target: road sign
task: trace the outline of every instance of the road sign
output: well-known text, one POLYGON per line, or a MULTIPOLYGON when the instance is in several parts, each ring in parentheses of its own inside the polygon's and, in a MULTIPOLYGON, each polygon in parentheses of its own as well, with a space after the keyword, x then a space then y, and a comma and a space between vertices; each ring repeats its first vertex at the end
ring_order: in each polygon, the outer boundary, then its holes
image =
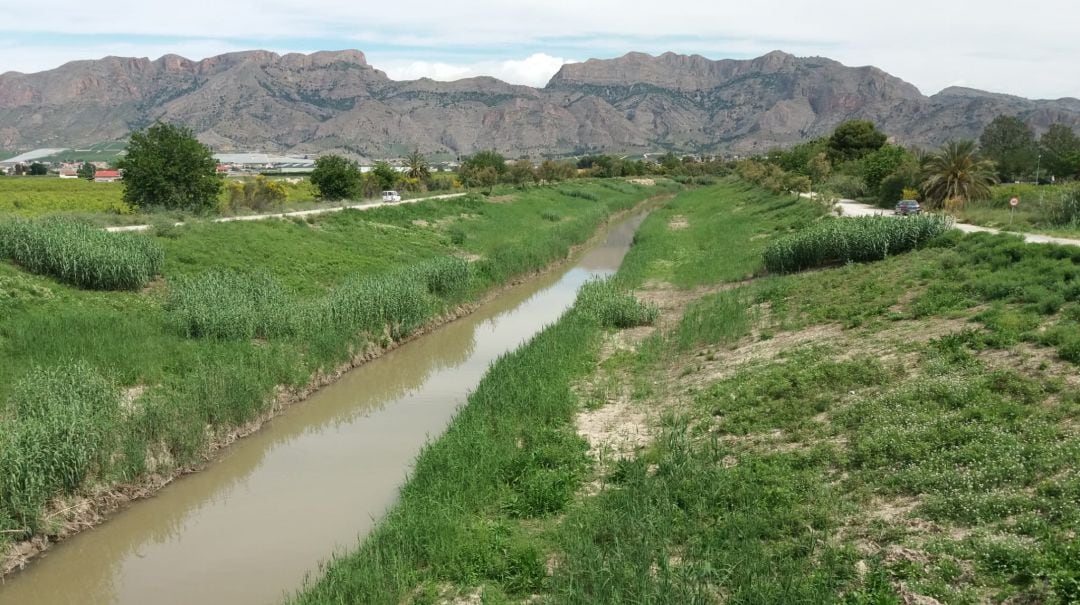
POLYGON ((1010 206, 1014 207, 1018 206, 1019 202, 1020 201, 1018 197, 1012 197, 1009 202, 1010 206))

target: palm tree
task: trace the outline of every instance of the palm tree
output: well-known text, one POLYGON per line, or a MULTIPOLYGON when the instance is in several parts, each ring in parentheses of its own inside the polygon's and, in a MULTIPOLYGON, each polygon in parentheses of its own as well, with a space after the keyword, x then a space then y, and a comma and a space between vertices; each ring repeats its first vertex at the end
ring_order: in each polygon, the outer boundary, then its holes
POLYGON ((961 202, 990 198, 991 186, 997 182, 995 166, 993 162, 981 158, 976 154, 974 141, 954 141, 946 144, 936 153, 928 155, 922 162, 922 169, 925 176, 922 186, 927 202, 934 206, 942 206, 945 201, 954 199, 961 202))
POLYGON ((406 157, 406 176, 411 179, 416 179, 418 183, 422 183, 429 177, 431 173, 429 164, 425 157, 416 149, 406 157))

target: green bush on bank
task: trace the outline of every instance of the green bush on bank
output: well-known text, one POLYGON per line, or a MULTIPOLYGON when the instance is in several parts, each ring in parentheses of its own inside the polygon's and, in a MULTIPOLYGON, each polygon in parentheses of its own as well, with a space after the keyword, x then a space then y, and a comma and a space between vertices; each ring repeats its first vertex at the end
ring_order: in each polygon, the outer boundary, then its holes
POLYGON ((890 255, 910 251, 948 230, 952 226, 949 219, 935 215, 919 215, 900 219, 890 217, 874 216, 832 220, 826 221, 771 243, 763 253, 766 268, 773 273, 792 272, 837 263, 866 262, 884 259, 890 255))
POLYGON ((161 273, 164 257, 162 249, 150 239, 142 235, 106 232, 81 221, 63 218, 48 218, 33 220, 16 220, 0 223, 0 257, 10 259, 30 272, 53 277, 63 282, 80 288, 104 290, 132 290, 142 288, 155 276, 161 273))

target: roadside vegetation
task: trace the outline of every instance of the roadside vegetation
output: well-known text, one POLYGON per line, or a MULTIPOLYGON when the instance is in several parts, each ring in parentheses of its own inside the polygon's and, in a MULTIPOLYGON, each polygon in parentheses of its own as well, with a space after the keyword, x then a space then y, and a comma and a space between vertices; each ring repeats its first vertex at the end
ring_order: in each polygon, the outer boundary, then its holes
POLYGON ((493 367, 447 433, 423 451, 399 504, 355 553, 330 563, 325 576, 295 598, 297 603, 628 603, 1072 603, 1080 599, 1080 481, 1074 463, 1080 453, 1080 387, 1077 383, 1080 255, 1077 248, 1025 244, 1015 237, 946 231, 881 260, 781 275, 768 274, 763 253, 773 240, 822 229, 832 222, 816 204, 727 180, 714 187, 686 192, 647 218, 623 267, 607 286, 634 292, 642 309, 659 308, 655 320, 599 323, 589 310, 596 293, 582 292, 574 312, 493 367))
POLYGON ((309 385, 314 377, 332 375, 338 367, 410 336, 427 323, 452 315, 493 288, 566 257, 571 247, 588 239, 610 215, 675 188, 671 183, 646 188, 622 183, 581 182, 575 186, 595 199, 567 196, 552 188, 539 188, 491 201, 478 196, 363 211, 348 211, 302 220, 196 224, 147 236, 110 235, 76 222, 54 219, 3 223, 35 243, 10 253, 5 236, 4 254, 19 261, 0 266, 0 449, 0 543, 40 534, 64 534, 71 500, 119 482, 129 485, 199 463, 236 429, 272 410, 309 385), (113 260, 132 271, 102 276, 113 260), (138 253, 145 253, 153 266, 142 273, 138 253), (144 277, 161 275, 145 287, 144 277))
POLYGON ((909 148, 894 144, 870 122, 854 121, 840 125, 831 135, 734 163, 737 174, 775 192, 786 191, 812 192, 825 199, 836 198, 852 199, 890 209, 901 199, 916 199, 930 211, 942 211, 962 221, 1007 230, 1039 232, 1074 237, 1080 234, 1077 210, 1080 206, 1076 181, 1080 176, 1080 137, 1066 125, 1053 124, 1037 138, 1031 127, 1014 116, 999 116, 986 127, 977 141, 950 141, 936 149, 909 148), (1009 200, 1016 196, 1020 206, 1011 210, 1009 200))

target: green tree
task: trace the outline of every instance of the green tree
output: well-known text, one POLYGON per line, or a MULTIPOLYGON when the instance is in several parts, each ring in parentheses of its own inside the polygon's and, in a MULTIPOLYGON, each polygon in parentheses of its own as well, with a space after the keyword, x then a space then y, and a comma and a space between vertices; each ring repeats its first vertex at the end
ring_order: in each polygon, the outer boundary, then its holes
POLYGON ((481 167, 469 165, 463 165, 459 174, 463 183, 467 187, 483 188, 490 193, 492 189, 499 179, 499 174, 493 166, 485 166, 481 167))
POLYGON ((831 165, 825 152, 820 152, 808 160, 805 169, 805 174, 811 179, 814 184, 819 185, 827 179, 831 172, 831 165))
POLYGON ((478 152, 472 156, 465 159, 462 163, 462 168, 481 169, 491 167, 499 177, 507 171, 506 161, 504 156, 493 150, 487 150, 478 152))
POLYGON ((909 153, 897 168, 878 184, 877 197, 880 202, 888 207, 903 199, 912 199, 913 196, 905 194, 906 190, 917 190, 923 182, 923 176, 921 162, 915 154, 909 153))
POLYGON ((126 153, 116 164, 122 171, 123 197, 130 205, 141 208, 159 208, 201 211, 215 208, 224 181, 216 172, 217 163, 210 150, 196 139, 191 130, 180 126, 159 122, 144 130, 131 134, 126 153))
POLYGON ((405 175, 411 179, 415 179, 421 183, 425 182, 431 175, 431 171, 430 166, 426 158, 417 149, 408 155, 405 162, 406 170, 405 175))
POLYGON ((980 155, 995 162, 999 178, 1003 181, 1014 181, 1034 172, 1036 168, 1038 149, 1032 129, 1019 117, 1002 115, 994 119, 984 130, 979 139, 980 155))
POLYGON ((810 164, 828 151, 827 139, 821 138, 798 144, 786 150, 776 150, 769 152, 768 156, 771 161, 776 163, 786 171, 806 174, 816 181, 820 180, 811 174, 810 164))
POLYGON ((680 170, 683 166, 682 162, 678 156, 671 152, 668 152, 661 157, 659 162, 664 174, 671 174, 680 170))
POLYGON ((942 206, 947 200, 958 200, 962 202, 989 198, 992 186, 997 180, 993 161, 982 159, 976 152, 973 140, 946 143, 941 150, 924 158, 922 167, 925 177, 922 187, 926 200, 931 206, 942 206))
POLYGON ((862 120, 852 120, 839 125, 829 138, 827 143, 829 158, 836 164, 847 161, 858 160, 879 149, 887 142, 887 135, 877 130, 873 122, 862 120))
POLYGON ((376 180, 381 190, 390 190, 394 189, 400 177, 400 173, 395 168, 385 161, 378 161, 373 166, 370 172, 371 176, 376 180))
POLYGON ((861 170, 863 178, 872 195, 877 195, 881 182, 888 176, 896 171, 904 161, 912 155, 902 147, 886 144, 863 158, 861 170))
POLYGON ((1074 161, 1074 157, 1080 154, 1080 137, 1068 126, 1061 124, 1052 124, 1040 139, 1039 146, 1043 155, 1043 164, 1046 168, 1048 174, 1060 177, 1070 177, 1077 176, 1077 165, 1074 161))
POLYGON ((96 173, 96 169, 95 165, 89 162, 84 162, 77 171, 77 177, 88 180, 94 180, 96 173))
POLYGON ((315 166, 310 178, 312 184, 318 192, 320 198, 328 200, 337 200, 358 197, 361 193, 362 175, 355 163, 341 156, 330 154, 316 158, 315 166))
POLYGON ((536 181, 536 174, 532 162, 522 159, 512 163, 508 169, 508 173, 511 183, 520 188, 524 188, 536 181))
POLYGON ((48 174, 48 168, 45 164, 38 162, 33 162, 29 167, 29 175, 34 176, 43 176, 48 174))
POLYGON ((561 161, 545 160, 537 170, 537 176, 541 181, 550 183, 568 179, 573 177, 576 173, 576 169, 575 165, 567 161, 561 161))

